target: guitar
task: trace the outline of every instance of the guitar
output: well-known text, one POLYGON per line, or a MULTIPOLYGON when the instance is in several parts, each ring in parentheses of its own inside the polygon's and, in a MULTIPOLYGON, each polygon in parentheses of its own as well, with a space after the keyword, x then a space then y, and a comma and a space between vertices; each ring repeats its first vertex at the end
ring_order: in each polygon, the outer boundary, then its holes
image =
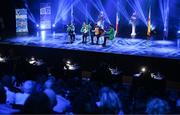
POLYGON ((85 34, 89 32, 87 31, 89 31, 87 26, 86 25, 81 28, 81 32, 85 34))
POLYGON ((88 28, 85 26, 83 30, 83 33, 88 33, 88 28))

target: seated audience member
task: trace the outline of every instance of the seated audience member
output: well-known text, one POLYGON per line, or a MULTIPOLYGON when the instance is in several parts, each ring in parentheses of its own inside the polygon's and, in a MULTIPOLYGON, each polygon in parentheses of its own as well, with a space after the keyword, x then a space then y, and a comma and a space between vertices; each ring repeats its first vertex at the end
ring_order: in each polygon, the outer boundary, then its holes
POLYGON ((54 106, 53 110, 58 113, 64 113, 69 112, 70 107, 71 109, 71 104, 69 100, 68 100, 63 96, 64 94, 64 90, 62 84, 62 82, 57 82, 56 84, 56 88, 55 86, 54 90, 56 93, 57 94, 56 97, 57 102, 56 106, 54 106))
POLYGON ((7 75, 6 75, 2 77, 1 81, 4 86, 4 87, 6 91, 6 96, 7 94, 6 103, 9 104, 13 104, 15 100, 15 92, 18 92, 19 90, 13 86, 13 83, 15 80, 14 81, 15 77, 11 77, 7 75))
POLYGON ((100 100, 101 101, 97 102, 97 107, 98 105, 99 109, 100 114, 124 114, 122 110, 122 106, 117 94, 111 89, 107 87, 103 87, 100 91, 99 98, 100 96, 100 100))
POLYGON ((25 105, 24 104, 26 100, 29 96, 29 95, 33 93, 33 91, 35 83, 33 81, 29 80, 27 82, 26 80, 23 84, 22 89, 22 93, 16 93, 15 100, 15 104, 21 105, 25 105))
POLYGON ((48 97, 50 101, 51 108, 53 108, 57 103, 56 97, 56 93, 51 89, 45 89, 44 92, 48 97))
POLYGON ((26 114, 48 114, 52 113, 52 111, 50 101, 47 95, 41 92, 37 92, 39 93, 34 93, 29 96, 26 101, 24 105, 24 107, 21 113, 26 114))
POLYGON ((12 105, 6 104, 6 99, 7 95, 6 97, 6 92, 3 86, 0 84, 0 114, 11 114, 19 112, 19 110, 15 109, 14 109, 10 106, 12 105))
POLYGON ((147 114, 151 114, 152 115, 152 114, 157 115, 164 114, 168 114, 169 110, 169 106, 167 102, 164 100, 157 98, 153 98, 155 99, 150 100, 147 104, 146 110, 147 114))
POLYGON ((45 89, 51 89, 53 86, 55 82, 55 78, 53 77, 47 77, 49 78, 45 81, 44 86, 45 89))

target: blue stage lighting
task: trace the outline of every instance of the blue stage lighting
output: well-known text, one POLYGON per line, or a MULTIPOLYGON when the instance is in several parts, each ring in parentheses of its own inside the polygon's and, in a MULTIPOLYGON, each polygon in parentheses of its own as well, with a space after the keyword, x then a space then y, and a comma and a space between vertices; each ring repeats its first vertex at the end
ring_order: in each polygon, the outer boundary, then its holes
POLYGON ((41 38, 42 42, 44 42, 46 37, 46 31, 41 31, 41 38))
POLYGON ((39 28, 39 24, 36 24, 36 27, 39 28))
POLYGON ((42 24, 40 27, 40 29, 45 29, 45 25, 42 24))
POLYGON ((54 24, 51 26, 54 28, 57 26, 54 24))
POLYGON ((151 25, 151 29, 153 32, 156 28, 154 25, 151 25))
POLYGON ((180 34, 180 30, 179 31, 178 29, 177 34, 180 34))

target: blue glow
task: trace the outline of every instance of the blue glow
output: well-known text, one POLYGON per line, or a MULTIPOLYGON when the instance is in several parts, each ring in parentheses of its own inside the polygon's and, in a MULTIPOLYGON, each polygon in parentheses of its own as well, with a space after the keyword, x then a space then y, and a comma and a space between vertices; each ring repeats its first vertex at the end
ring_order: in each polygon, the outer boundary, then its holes
POLYGON ((180 34, 180 30, 179 31, 178 29, 177 34, 180 34))
POLYGON ((141 56, 156 57, 165 58, 176 59, 180 59, 180 51, 179 47, 180 39, 179 41, 175 41, 159 40, 158 41, 154 40, 150 41, 151 40, 144 40, 136 38, 137 39, 129 39, 117 38, 112 41, 112 43, 110 42, 107 43, 108 47, 104 47, 93 45, 90 44, 90 40, 87 45, 81 44, 82 40, 82 35, 76 35, 76 41, 72 44, 65 44, 67 41, 67 34, 65 33, 60 33, 62 34, 56 33, 56 35, 54 40, 53 35, 50 35, 48 34, 44 31, 40 31, 41 38, 39 40, 38 38, 40 37, 19 37, 12 39, 11 38, 6 40, 5 43, 12 44, 24 45, 31 46, 37 46, 51 48, 63 49, 72 50, 88 51, 93 52, 112 53, 115 54, 134 55, 141 56), (41 43, 46 44, 42 46, 43 45, 41 43), (60 38, 58 39, 55 38, 60 38))
POLYGON ((180 39, 177 39, 177 47, 180 48, 180 39))
POLYGON ((125 7, 126 3, 125 5, 124 0, 118 0, 118 2, 117 3, 113 2, 116 7, 117 5, 117 11, 121 13, 128 22, 129 22, 130 17, 128 13, 126 8, 125 7))
POLYGON ((40 29, 45 29, 45 25, 41 24, 40 29))
POLYGON ((162 40, 153 41, 157 44, 162 45, 174 45, 176 44, 172 41, 162 40))
POLYGON ((73 6, 79 2, 81 0, 75 0, 71 2, 70 2, 66 0, 60 0, 59 3, 58 11, 56 16, 55 19, 55 24, 59 22, 59 21, 65 17, 67 17, 68 12, 71 10, 72 6, 73 6))
POLYGON ((53 24, 52 27, 55 28, 56 26, 56 24, 53 24))
POLYGON ((41 31, 41 41, 44 42, 46 38, 46 31, 41 31))
POLYGON ((152 31, 156 29, 157 28, 153 25, 151 25, 151 29, 152 31))
POLYGON ((28 19, 35 24, 36 24, 36 20, 35 17, 30 10, 28 3, 28 1, 26 0, 24 0, 24 3, 26 8, 28 12, 28 19))
POLYGON ((39 27, 39 24, 36 24, 36 27, 39 27))
MULTIPOLYGON (((144 14, 143 5, 144 7, 145 2, 149 2, 147 1, 141 0, 143 1, 139 0, 133 0, 135 1, 131 0, 126 0, 130 6, 131 6, 134 11, 132 12, 136 12, 138 16, 138 17, 147 27, 147 21, 146 16, 148 16, 144 14)), ((147 11, 146 13, 148 14, 147 11)))
POLYGON ((168 33, 168 26, 169 12, 169 0, 159 0, 159 2, 161 14, 162 19, 164 28, 163 30, 168 33))

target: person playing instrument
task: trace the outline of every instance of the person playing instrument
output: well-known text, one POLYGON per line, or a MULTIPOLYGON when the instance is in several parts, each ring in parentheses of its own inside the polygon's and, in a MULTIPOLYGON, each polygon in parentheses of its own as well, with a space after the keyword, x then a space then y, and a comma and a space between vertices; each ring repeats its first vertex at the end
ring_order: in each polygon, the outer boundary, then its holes
POLYGON ((97 46, 99 43, 99 39, 101 34, 100 33, 100 27, 97 25, 96 25, 94 30, 96 38, 97 38, 97 43, 96 41, 97 46))
POLYGON ((89 30, 89 35, 91 38, 91 44, 94 45, 94 35, 95 35, 94 31, 94 27, 91 22, 88 26, 89 30))
POLYGON ((112 40, 115 38, 115 30, 113 26, 114 25, 110 25, 109 29, 106 33, 104 37, 104 43, 102 45, 104 48, 106 45, 106 43, 107 39, 112 40))
POLYGON ((67 30, 68 34, 70 37, 70 43, 73 43, 75 40, 75 27, 73 23, 72 22, 69 26, 68 24, 67 30))
POLYGON ((82 26, 81 31, 83 35, 82 38, 83 38, 82 43, 87 43, 87 39, 89 30, 89 26, 84 22, 82 26))

